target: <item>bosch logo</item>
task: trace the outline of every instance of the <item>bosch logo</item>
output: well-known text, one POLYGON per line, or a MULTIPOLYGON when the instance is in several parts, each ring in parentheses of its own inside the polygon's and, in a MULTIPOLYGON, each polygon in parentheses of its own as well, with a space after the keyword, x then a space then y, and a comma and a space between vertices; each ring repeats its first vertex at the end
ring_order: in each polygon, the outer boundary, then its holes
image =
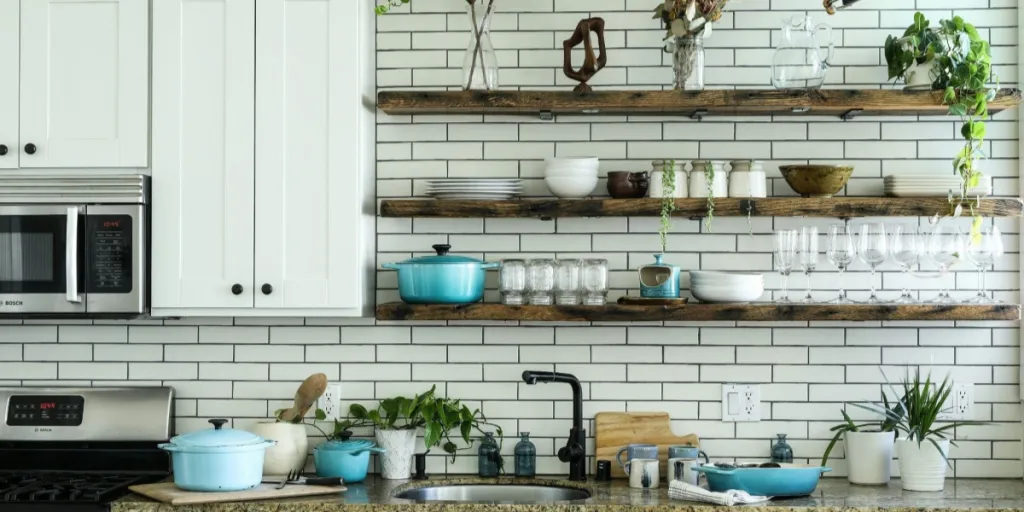
POLYGON ((23 301, 15 300, 7 300, 3 301, 3 306, 7 307, 12 306, 10 307, 17 306, 23 306, 23 301))
POLYGON ((54 431, 50 428, 42 427, 36 427, 38 428, 34 428, 34 432, 50 432, 54 431))

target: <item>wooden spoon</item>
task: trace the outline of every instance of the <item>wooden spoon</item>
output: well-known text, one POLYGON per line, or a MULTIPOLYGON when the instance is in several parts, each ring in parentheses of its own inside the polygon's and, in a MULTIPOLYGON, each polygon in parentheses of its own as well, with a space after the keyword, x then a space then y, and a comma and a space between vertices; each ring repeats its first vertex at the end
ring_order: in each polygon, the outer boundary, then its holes
POLYGON ((287 422, 294 422, 302 418, 315 403, 321 395, 325 392, 328 379, 324 373, 318 373, 310 376, 300 385, 295 395, 293 407, 281 412, 280 419, 287 422))

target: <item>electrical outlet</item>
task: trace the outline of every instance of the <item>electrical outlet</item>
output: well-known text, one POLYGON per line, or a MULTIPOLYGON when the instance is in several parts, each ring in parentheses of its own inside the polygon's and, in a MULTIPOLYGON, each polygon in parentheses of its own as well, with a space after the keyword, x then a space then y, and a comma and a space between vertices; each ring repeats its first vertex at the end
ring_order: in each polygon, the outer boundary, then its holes
POLYGON ((722 413, 722 420, 726 422, 760 422, 761 411, 761 400, 760 387, 756 385, 724 384, 722 394, 723 398, 722 413))
POLYGON ((974 392, 972 383, 953 383, 951 392, 946 402, 944 403, 938 418, 942 420, 967 420, 971 418, 974 401, 974 392))
POLYGON ((317 407, 321 409, 325 412, 327 421, 335 420, 339 420, 343 419, 345 415, 341 410, 341 383, 328 383, 325 392, 318 400, 317 407))

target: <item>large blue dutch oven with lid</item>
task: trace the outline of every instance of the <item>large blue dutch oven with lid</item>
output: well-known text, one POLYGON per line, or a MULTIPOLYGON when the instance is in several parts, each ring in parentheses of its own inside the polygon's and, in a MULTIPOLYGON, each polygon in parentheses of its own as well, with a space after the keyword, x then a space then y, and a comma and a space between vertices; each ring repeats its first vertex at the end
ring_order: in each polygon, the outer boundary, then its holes
POLYGON ((246 490, 261 484, 265 450, 276 443, 246 431, 222 427, 229 421, 225 419, 210 419, 215 428, 181 434, 158 446, 172 454, 174 482, 177 487, 190 491, 221 492, 246 490))
POLYGON ((400 297, 404 302, 412 304, 466 304, 478 302, 483 299, 486 270, 500 267, 500 263, 487 263, 474 258, 447 254, 452 246, 445 244, 432 245, 437 254, 409 259, 396 263, 385 263, 381 267, 398 271, 398 282, 400 297))

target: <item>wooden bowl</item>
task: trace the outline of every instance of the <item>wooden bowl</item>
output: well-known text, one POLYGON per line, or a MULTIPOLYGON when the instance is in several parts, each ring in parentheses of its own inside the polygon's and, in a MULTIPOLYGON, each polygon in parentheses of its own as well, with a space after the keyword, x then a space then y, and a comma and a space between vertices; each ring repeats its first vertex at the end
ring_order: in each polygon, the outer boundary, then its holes
POLYGON ((787 166, 780 166, 780 170, 786 181, 793 190, 804 197, 831 197, 841 191, 851 176, 854 168, 847 166, 813 165, 791 165, 787 166))

